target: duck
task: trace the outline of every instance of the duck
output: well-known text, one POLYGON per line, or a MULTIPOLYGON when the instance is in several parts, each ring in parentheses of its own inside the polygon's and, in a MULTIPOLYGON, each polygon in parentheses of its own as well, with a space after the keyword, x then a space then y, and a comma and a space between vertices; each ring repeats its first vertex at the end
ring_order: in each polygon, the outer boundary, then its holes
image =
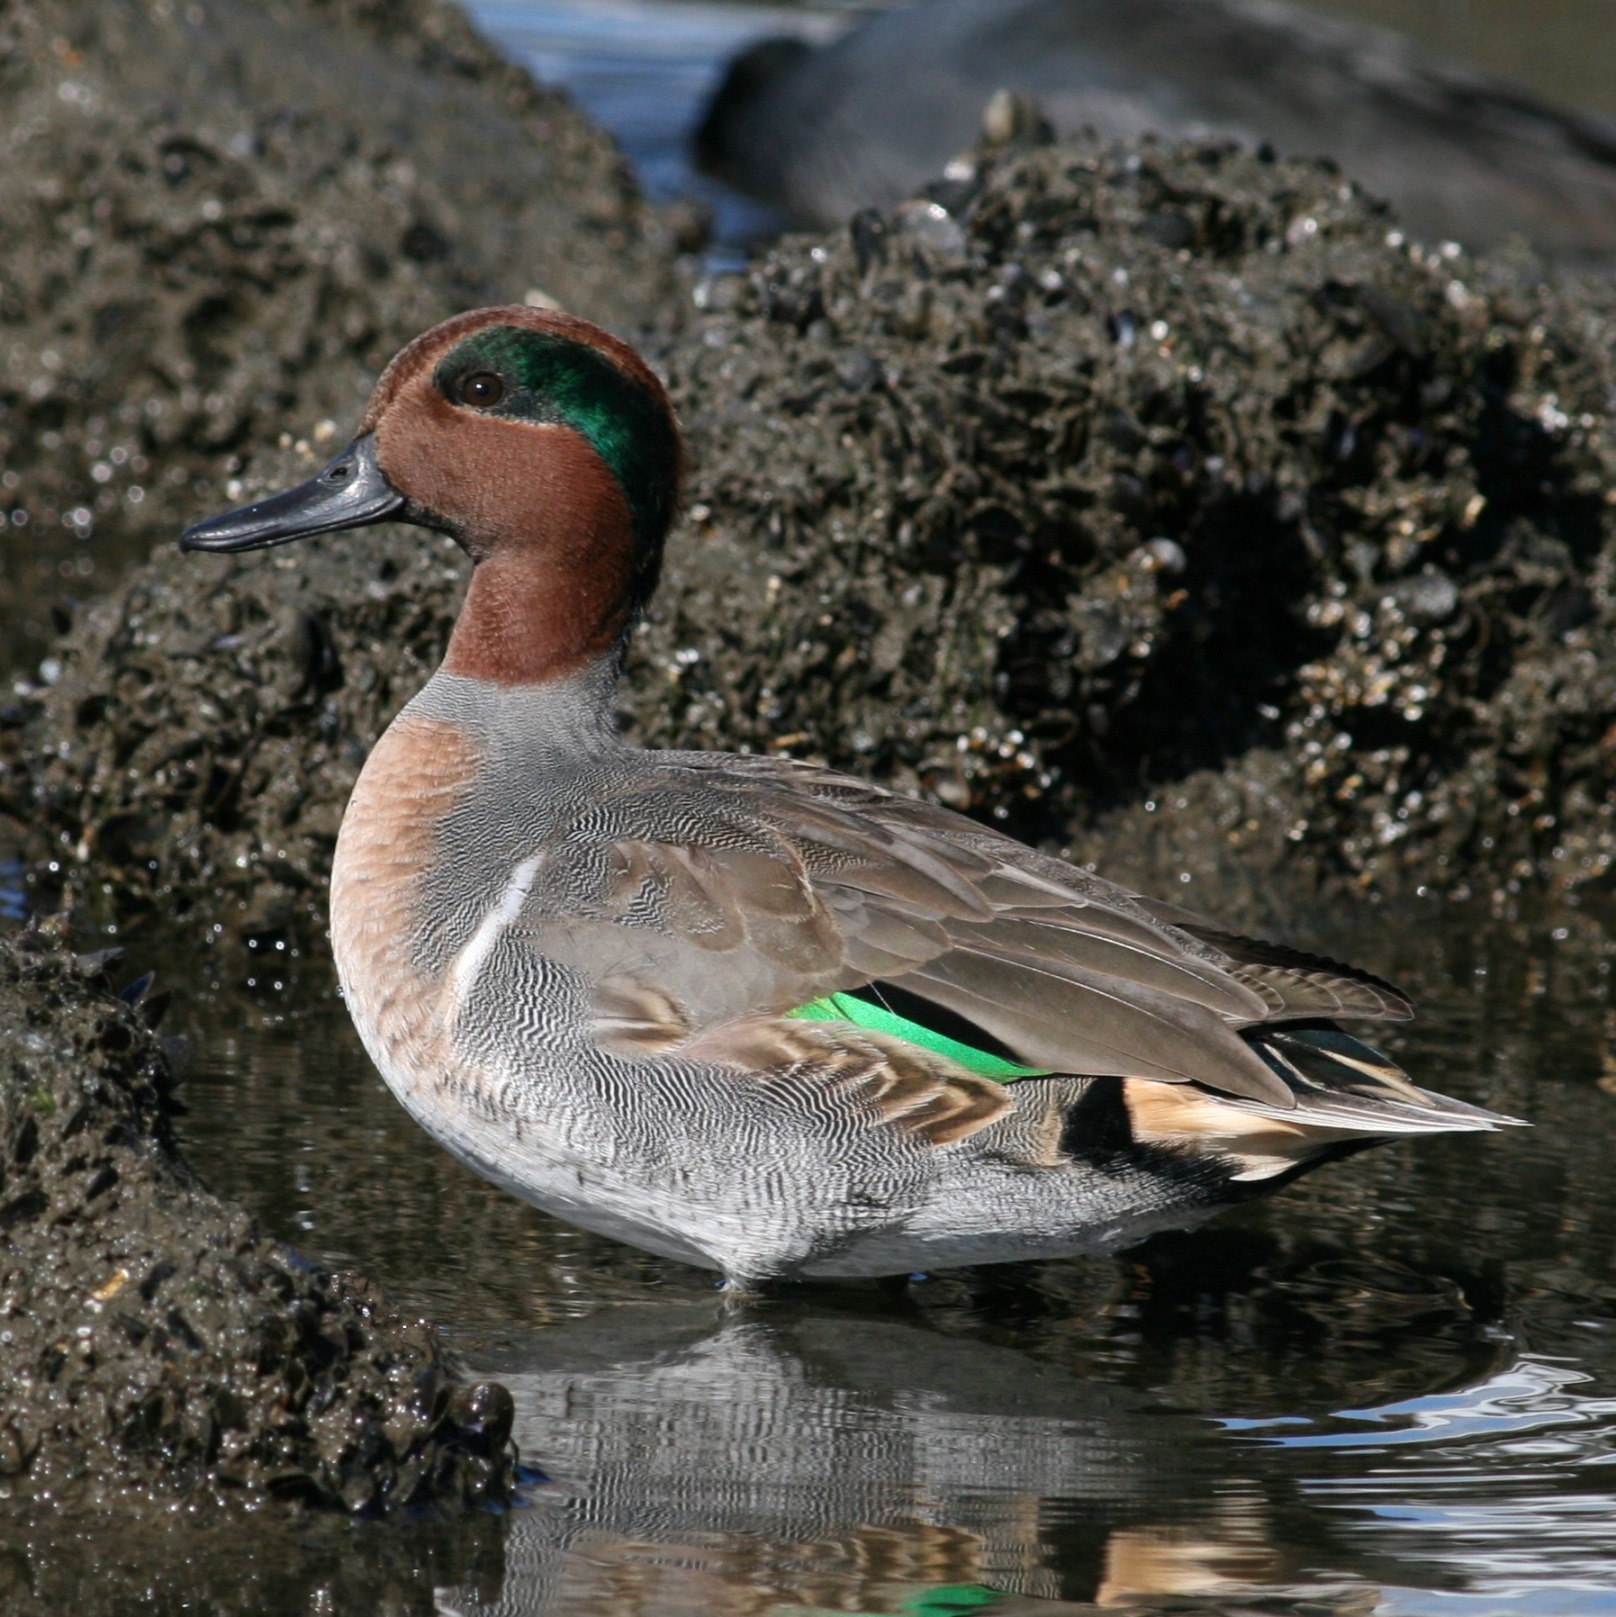
POLYGON ((1499 1128, 1513 1119, 1421 1088, 1337 1018, 1399 1023, 1413 1014, 1404 994, 1368 972, 1247 936, 1118 885, 935 803, 789 756, 644 749, 618 733, 614 699, 628 637, 653 591, 679 503, 684 447, 664 386, 632 347, 579 317, 514 305, 458 314, 410 342, 382 372, 352 442, 303 485, 189 526, 180 541, 191 552, 240 552, 392 520, 447 533, 472 559, 471 576, 440 667, 369 750, 347 806, 332 860, 329 931, 342 994, 369 1056, 402 1106, 461 1163, 552 1216, 662 1256, 717 1271, 737 1293, 795 1279, 913 1275, 951 1267, 1111 1251, 1278 1189, 1316 1165, 1394 1136, 1499 1128))
POLYGON ((1604 269, 1616 255, 1616 120, 1545 103, 1526 89, 1367 23, 1276 0, 928 0, 874 9, 832 42, 814 47, 799 38, 762 39, 730 61, 691 138, 695 160, 714 176, 784 213, 796 228, 833 228, 863 207, 889 208, 928 186, 953 208, 952 159, 979 141, 1031 136, 1041 124, 1062 138, 1235 140, 1250 148, 1329 157, 1372 193, 1387 199, 1411 234, 1433 244, 1450 238, 1474 250, 1494 250, 1518 233, 1547 257, 1604 269), (1014 112, 1006 93, 1032 98, 1042 118, 1014 112))

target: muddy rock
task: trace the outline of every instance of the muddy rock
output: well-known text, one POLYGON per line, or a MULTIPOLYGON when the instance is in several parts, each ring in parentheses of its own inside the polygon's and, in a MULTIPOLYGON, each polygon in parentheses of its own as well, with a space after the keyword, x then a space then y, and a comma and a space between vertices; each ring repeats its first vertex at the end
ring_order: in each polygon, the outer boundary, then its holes
POLYGON ((631 688, 641 730, 680 744, 787 746, 853 766, 1160 884, 1188 873, 1226 885, 1230 869, 1299 870, 1304 883, 1381 888, 1599 879, 1612 858, 1616 690, 1616 456, 1608 425, 1616 393, 1616 302, 1607 286, 1551 280, 1534 260, 1425 253, 1330 167, 1270 162, 1228 147, 1144 145, 987 154, 922 199, 828 237, 791 239, 748 272, 701 288, 703 312, 668 361, 698 451, 686 538, 642 645, 664 677, 631 688))
MULTIPOLYGON (((709 280, 660 354, 691 439, 694 467, 664 586, 632 650, 625 696, 631 729, 648 743, 795 752, 868 773, 1159 886, 1193 877, 1206 907, 1286 881, 1301 890, 1601 883, 1611 862, 1616 751, 1616 468, 1608 421, 1616 390, 1615 293, 1548 277, 1533 260, 1425 253, 1329 167, 1267 161, 1228 147, 1075 144, 985 153, 926 197, 822 237, 792 237, 741 274, 709 280)), ((174 909, 252 929, 320 913, 331 837, 364 748, 440 652, 460 573, 446 544, 417 533, 342 536, 238 562, 165 554, 57 645, 58 681, 10 713, 0 805, 29 844, 42 885, 80 903, 110 889, 115 916, 174 909)), ((255 464, 241 495, 308 474, 314 452, 255 464)), ((167 500, 174 527, 210 507, 167 500)))
POLYGON ((133 1488, 157 1500, 278 1499, 363 1513, 507 1500, 514 1481, 510 1396, 499 1385, 458 1386, 425 1325, 403 1318, 363 1277, 326 1275, 263 1236, 246 1213, 207 1191, 177 1154, 170 1125, 175 1078, 139 985, 118 997, 99 957, 72 957, 37 932, 0 941, 0 1495, 13 1513, 30 1503, 90 1509, 133 1488))
MULTIPOLYGON (((8 782, 32 790, 30 803, 13 798, 13 832, 43 855, 33 874, 41 894, 57 889, 87 919, 128 926, 150 916, 221 926, 255 938, 287 935, 323 921, 326 877, 343 809, 360 765, 384 722, 423 684, 442 654, 467 565, 454 544, 414 528, 333 535, 291 548, 202 562, 167 547, 115 594, 89 608, 58 651, 65 673, 43 698, 14 707, 8 782), (48 759, 40 750, 61 717, 71 734, 65 749, 48 759)), ((308 444, 260 457, 243 483, 245 499, 303 480, 326 456, 308 444)))
POLYGON ((176 500, 216 499, 247 456, 355 411, 378 367, 414 332, 465 306, 542 293, 629 333, 677 292, 672 245, 608 137, 498 54, 447 0, 19 0, 0 11, 0 94, 6 109, 5 158, 0 164, 0 515, 0 589, 26 608, 5 626, 8 664, 37 663, 56 611, 114 581, 119 569, 169 535, 176 500))

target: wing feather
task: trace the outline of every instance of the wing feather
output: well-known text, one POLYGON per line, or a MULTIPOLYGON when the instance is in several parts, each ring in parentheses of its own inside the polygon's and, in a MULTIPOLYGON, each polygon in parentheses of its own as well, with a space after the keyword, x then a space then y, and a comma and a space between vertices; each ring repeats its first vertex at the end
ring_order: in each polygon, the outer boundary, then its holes
POLYGON ((1419 1110, 1424 1093, 1390 1075, 1358 1072, 1350 1054, 1265 1036, 1272 1028, 1336 1015, 1395 1020, 1411 1015, 1406 998, 1376 977, 1322 958, 1233 934, 1194 914, 1139 896, 942 809, 790 760, 648 753, 637 779, 594 798, 563 831, 530 898, 523 928, 534 949, 573 963, 590 978, 615 984, 599 1013, 617 1048, 661 1051, 682 1034, 678 1049, 768 1061, 828 1039, 859 1056, 837 1081, 896 1085, 877 1109, 895 1118, 902 1093, 938 1140, 985 1126, 1004 1111, 1002 1088, 979 1078, 952 1090, 963 1069, 837 1022, 775 1034, 788 1010, 831 994, 888 984, 969 1022, 1020 1065, 1060 1073, 1197 1085, 1215 1095, 1281 1112, 1361 1078, 1388 1119, 1399 1104, 1419 1110))
POLYGON ((1169 1082, 1196 1082, 1284 1107, 1290 1103, 1290 1091, 1227 1023, 1193 1002, 1178 1000, 1138 983, 970 949, 954 949, 901 980, 902 985, 981 1026, 1021 1063, 1057 1072, 1131 1076, 1169 1082))

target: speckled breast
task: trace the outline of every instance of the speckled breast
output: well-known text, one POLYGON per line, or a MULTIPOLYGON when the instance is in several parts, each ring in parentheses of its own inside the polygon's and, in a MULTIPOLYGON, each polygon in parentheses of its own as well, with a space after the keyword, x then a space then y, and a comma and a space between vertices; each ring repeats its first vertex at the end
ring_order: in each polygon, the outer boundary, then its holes
POLYGON ((343 993, 364 1043, 390 1085, 400 1094, 442 1082, 454 1064, 449 1038, 454 1011, 446 972, 425 958, 423 899, 439 848, 440 825, 472 787, 480 761, 480 746, 449 720, 405 710, 377 743, 358 778, 338 839, 332 871, 331 918, 333 948, 343 993))

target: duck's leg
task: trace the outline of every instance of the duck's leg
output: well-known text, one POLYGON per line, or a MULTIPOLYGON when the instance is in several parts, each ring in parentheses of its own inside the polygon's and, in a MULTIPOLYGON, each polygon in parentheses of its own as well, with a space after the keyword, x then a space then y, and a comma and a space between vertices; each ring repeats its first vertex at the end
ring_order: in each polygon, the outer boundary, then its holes
POLYGON ((722 1309, 726 1312, 739 1311, 779 1297, 793 1289, 797 1283, 791 1279, 782 1277, 730 1274, 726 1273, 717 1283, 722 1309))

